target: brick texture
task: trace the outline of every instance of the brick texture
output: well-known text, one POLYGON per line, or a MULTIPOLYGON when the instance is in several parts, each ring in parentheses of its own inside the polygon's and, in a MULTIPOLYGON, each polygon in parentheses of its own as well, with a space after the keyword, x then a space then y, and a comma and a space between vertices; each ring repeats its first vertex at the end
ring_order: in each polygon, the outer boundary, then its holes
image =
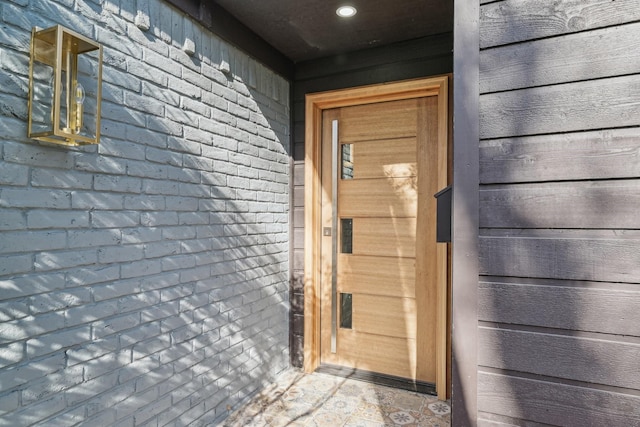
POLYGON ((289 365, 289 83, 160 0, 112 1, 77 0, 21 1, 8 0, 0 6, 0 266, 0 425, 214 425, 289 365), (31 27, 45 28, 59 23, 104 44, 102 135, 100 146, 70 148, 38 143, 26 138, 29 49, 31 27))

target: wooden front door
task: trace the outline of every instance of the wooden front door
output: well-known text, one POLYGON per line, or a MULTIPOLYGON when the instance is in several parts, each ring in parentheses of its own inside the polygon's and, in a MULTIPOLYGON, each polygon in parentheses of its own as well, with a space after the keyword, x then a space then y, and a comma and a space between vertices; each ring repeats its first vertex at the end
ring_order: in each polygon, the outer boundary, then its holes
POLYGON ((438 150, 439 124, 437 95, 325 109, 322 114, 321 155, 321 178, 322 182, 321 211, 322 234, 321 243, 321 364, 350 368, 427 383, 436 383, 438 254, 436 239, 436 201, 433 196, 439 189, 439 155, 438 150))

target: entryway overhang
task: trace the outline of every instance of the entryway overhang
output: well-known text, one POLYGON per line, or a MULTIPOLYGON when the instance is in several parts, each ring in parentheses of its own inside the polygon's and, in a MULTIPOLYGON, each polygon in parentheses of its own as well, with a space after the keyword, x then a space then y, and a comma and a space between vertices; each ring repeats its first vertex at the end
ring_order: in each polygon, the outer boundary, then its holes
MULTIPOLYGON (((237 1, 227 0, 167 0, 196 19, 204 26, 255 58, 291 82, 295 94, 299 78, 297 70, 314 68, 317 60, 329 58, 328 62, 343 67, 342 72, 360 60, 372 48, 388 48, 387 54, 393 56, 394 46, 408 47, 403 42, 417 38, 445 33, 452 34, 453 43, 452 86, 452 110, 453 130, 451 182, 453 186, 451 265, 452 312, 451 345, 452 425, 475 426, 477 418, 477 306, 478 262, 478 217, 479 65, 479 18, 480 2, 464 0, 410 0, 399 3, 393 0, 353 0, 346 2, 358 9, 355 21, 338 20, 334 10, 344 2, 336 0, 314 0, 303 2, 288 0, 237 1)), ((388 68, 377 74, 378 80, 393 81, 399 73, 388 68)), ((294 144, 296 123, 292 122, 294 144)))

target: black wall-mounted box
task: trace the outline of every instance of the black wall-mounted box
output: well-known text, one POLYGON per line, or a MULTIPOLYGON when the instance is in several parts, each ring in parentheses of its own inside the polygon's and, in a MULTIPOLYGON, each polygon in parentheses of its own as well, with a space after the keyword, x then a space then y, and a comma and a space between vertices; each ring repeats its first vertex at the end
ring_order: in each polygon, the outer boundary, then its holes
POLYGON ((450 185, 434 195, 437 200, 437 229, 436 242, 451 242, 451 216, 452 194, 452 186, 450 185))

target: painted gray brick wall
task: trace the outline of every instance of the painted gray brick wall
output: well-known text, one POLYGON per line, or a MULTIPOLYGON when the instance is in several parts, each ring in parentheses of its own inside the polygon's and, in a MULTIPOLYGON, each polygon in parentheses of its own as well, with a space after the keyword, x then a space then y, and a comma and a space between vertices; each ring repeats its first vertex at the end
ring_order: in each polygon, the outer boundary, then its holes
POLYGON ((225 42, 221 41, 160 0, 6 0, 0 4, 0 342, 0 426, 37 425, 148 426, 216 425, 233 409, 289 365, 288 335, 289 291, 289 83, 225 42), (104 44, 102 137, 100 146, 68 148, 39 144, 26 138, 28 75, 30 30, 33 26, 48 27, 60 23, 104 44))

